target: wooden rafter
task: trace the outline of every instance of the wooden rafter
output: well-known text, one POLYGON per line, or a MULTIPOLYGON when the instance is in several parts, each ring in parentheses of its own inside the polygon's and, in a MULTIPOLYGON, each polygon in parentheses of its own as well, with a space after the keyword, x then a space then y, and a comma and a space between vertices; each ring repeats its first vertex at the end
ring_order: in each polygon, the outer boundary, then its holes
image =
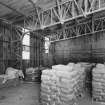
MULTIPOLYGON (((96 10, 91 9, 94 8, 94 2, 95 4, 96 0, 88 1, 90 0, 84 0, 83 6, 85 7, 83 9, 82 6, 82 2, 83 0, 80 1, 80 3, 76 0, 68 0, 64 2, 59 2, 59 0, 56 0, 56 5, 55 5, 49 9, 41 11, 42 12, 37 11, 39 10, 38 8, 40 7, 36 6, 36 4, 32 1, 34 0, 28 0, 32 5, 35 11, 33 15, 32 13, 33 18, 32 19, 34 20, 29 21, 27 17, 27 16, 19 11, 18 11, 14 8, 7 4, 0 1, 0 4, 13 11, 15 11, 13 12, 18 14, 16 14, 17 16, 12 20, 10 20, 14 22, 15 22, 15 18, 17 19, 18 16, 20 16, 20 19, 17 20, 19 20, 23 19, 23 21, 25 16, 27 20, 26 23, 29 23, 26 25, 28 25, 32 28, 31 26, 33 26, 31 25, 35 26, 35 29, 33 30, 37 29, 36 27, 39 27, 39 22, 40 24, 40 28, 44 27, 48 27, 53 25, 61 23, 61 22, 63 19, 65 23, 66 21, 70 20, 78 18, 76 17, 81 17, 85 16, 89 14, 93 14, 94 12, 103 10, 104 9, 105 11, 105 8, 100 5, 101 0, 99 0, 97 6, 100 8, 96 8, 96 10), (49 14, 47 14, 49 20, 50 19, 48 23, 47 21, 47 17, 45 20, 43 16, 45 15, 44 14, 47 10, 49 10, 52 12, 49 14), (66 9, 64 14, 62 11, 64 10, 63 6, 65 3, 69 3, 68 7, 66 8, 67 10, 66 9), (69 15, 67 18, 63 18, 63 16, 67 14, 68 16, 71 12, 72 15, 73 11, 76 13, 76 16, 75 14, 70 17, 69 15), (70 3, 70 2, 73 2, 72 7, 70 3), (80 11, 78 12, 82 12, 80 14, 76 12, 80 11), (36 22, 36 17, 38 17, 38 19, 36 22), (78 11, 75 11, 73 10, 78 9, 78 11), (47 22, 47 24, 43 24, 45 23, 47 22), (57 10, 56 8, 57 6, 57 10), (69 10, 69 14, 68 12, 69 10), (32 23, 33 21, 33 25, 32 23)), ((11 23, 13 22, 10 22, 10 24, 11 23)), ((9 21, 7 22, 9 23, 9 21)))
POLYGON ((0 2, 1 5, 4 6, 9 9, 15 12, 20 15, 25 16, 25 15, 18 11, 14 8, 13 8, 10 6, 2 2, 0 2))

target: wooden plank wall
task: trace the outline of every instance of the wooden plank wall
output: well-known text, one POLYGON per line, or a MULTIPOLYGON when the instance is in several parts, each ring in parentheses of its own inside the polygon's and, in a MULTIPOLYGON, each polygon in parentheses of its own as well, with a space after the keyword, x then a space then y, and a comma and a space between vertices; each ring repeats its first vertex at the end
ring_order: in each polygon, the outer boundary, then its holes
POLYGON ((82 36, 76 38, 65 40, 59 41, 52 43, 50 47, 50 51, 48 55, 47 53, 47 57, 46 54, 42 54, 44 55, 44 58, 43 58, 45 62, 44 61, 44 66, 48 66, 51 65, 49 66, 56 64, 67 64, 67 63, 72 61, 75 62, 103 62, 101 63, 105 62, 105 31, 101 32, 100 32, 93 34, 82 36))
POLYGON ((41 65, 43 65, 43 61, 42 57, 43 49, 44 42, 43 38, 39 37, 40 34, 36 33, 31 33, 31 37, 30 42, 31 42, 30 51, 30 67, 37 67, 41 65))
POLYGON ((6 69, 8 65, 8 59, 12 58, 10 56, 10 49, 9 46, 10 48, 10 43, 8 42, 10 42, 9 38, 10 34, 10 31, 6 29, 1 29, 5 27, 6 26, 2 26, 0 25, 1 32, 0 33, 0 74, 4 74, 6 69))
POLYGON ((11 25, 6 24, 0 21, 0 74, 4 74, 6 69, 8 68, 6 67, 16 67, 15 63, 16 65, 16 62, 17 58, 16 60, 15 50, 16 47, 14 44, 15 47, 11 47, 11 37, 13 40, 17 40, 17 35, 15 34, 17 34, 14 28, 13 29, 12 31, 11 29, 11 25))
MULTIPOLYGON (((49 55, 48 57, 50 58, 45 58, 43 59, 48 59, 50 64, 48 65, 60 64, 67 64, 67 63, 72 61, 75 62, 103 62, 101 63, 105 62, 105 32, 99 32, 97 33, 84 36, 79 36, 81 37, 66 40, 60 41, 54 43, 53 42, 51 46, 53 46, 54 52, 49 52, 50 57, 49 55), (52 58, 53 55, 53 60, 52 58), (53 61, 50 61, 51 60, 53 61)), ((45 64, 47 65, 49 64, 45 64)))

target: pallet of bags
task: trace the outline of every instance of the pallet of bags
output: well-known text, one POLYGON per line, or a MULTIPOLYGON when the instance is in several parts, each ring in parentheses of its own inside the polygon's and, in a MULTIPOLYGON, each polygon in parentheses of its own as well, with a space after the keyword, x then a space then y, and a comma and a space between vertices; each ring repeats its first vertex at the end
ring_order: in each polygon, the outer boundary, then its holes
POLYGON ((54 102, 54 98, 56 98, 56 91, 51 90, 54 88, 56 88, 56 78, 52 77, 55 76, 55 72, 51 69, 47 69, 42 71, 41 82, 42 80, 41 85, 41 93, 40 97, 41 103, 43 105, 53 105, 55 101, 54 102))
POLYGON ((41 71, 37 66, 36 68, 30 67, 32 68, 28 68, 27 67, 26 72, 25 80, 31 82, 35 82, 40 83, 41 81, 41 71))
POLYGON ((18 78, 13 78, 15 79, 7 79, 5 83, 0 84, 0 88, 3 88, 14 87, 18 86, 20 83, 18 78))
POLYGON ((37 69, 36 67, 36 69, 32 67, 26 69, 26 73, 25 80, 29 82, 33 82, 34 80, 34 73, 37 69))
POLYGON ((3 88, 4 86, 4 84, 7 80, 8 79, 8 75, 3 74, 1 75, 0 76, 0 88, 3 88))
POLYGON ((76 104, 76 102, 78 98, 78 96, 79 96, 83 94, 85 78, 85 71, 84 67, 80 66, 82 65, 80 64, 69 63, 68 65, 56 65, 52 66, 52 69, 48 70, 44 70, 42 73, 42 78, 41 76, 42 81, 41 86, 41 102, 45 104, 43 105, 72 105, 76 104))
POLYGON ((105 65, 103 64, 97 64, 95 68, 93 69, 92 73, 93 77, 92 84, 93 89, 92 93, 93 101, 103 103, 105 104, 105 65))
POLYGON ((55 100, 56 104, 57 105, 74 105, 76 102, 75 91, 75 87, 77 83, 76 81, 77 71, 73 71, 74 65, 74 63, 69 64, 72 66, 64 65, 60 65, 52 66, 52 69, 55 70, 57 78, 58 78, 56 83, 57 91, 57 95, 56 93, 57 98, 56 102, 55 100))
POLYGON ((20 81, 19 80, 19 75, 20 77, 23 76, 22 70, 20 70, 10 67, 9 66, 6 70, 6 73, 4 74, 8 75, 7 81, 5 82, 4 86, 8 86, 8 87, 12 86, 16 86, 19 85, 20 81))
POLYGON ((11 67, 8 67, 5 74, 4 75, 0 75, 0 88, 6 88, 7 87, 16 86, 20 83, 19 80, 18 75, 19 77, 18 72, 19 71, 11 67))

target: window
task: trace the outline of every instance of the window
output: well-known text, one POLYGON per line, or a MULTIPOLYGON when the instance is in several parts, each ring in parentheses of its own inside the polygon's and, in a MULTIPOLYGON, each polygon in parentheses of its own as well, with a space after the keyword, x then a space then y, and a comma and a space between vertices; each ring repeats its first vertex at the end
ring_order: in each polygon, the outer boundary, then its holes
POLYGON ((45 37, 45 53, 49 53, 50 41, 48 37, 45 37))
POLYGON ((22 59, 27 60, 31 59, 30 58, 30 52, 22 51, 22 59))
POLYGON ((25 34, 22 41, 23 47, 22 55, 22 59, 27 60, 31 59, 30 58, 30 33, 27 31, 29 30, 23 29, 23 32, 27 32, 27 34, 25 34))
POLYGON ((23 39, 23 43, 22 41, 23 45, 30 46, 30 36, 28 35, 29 33, 25 35, 23 39))

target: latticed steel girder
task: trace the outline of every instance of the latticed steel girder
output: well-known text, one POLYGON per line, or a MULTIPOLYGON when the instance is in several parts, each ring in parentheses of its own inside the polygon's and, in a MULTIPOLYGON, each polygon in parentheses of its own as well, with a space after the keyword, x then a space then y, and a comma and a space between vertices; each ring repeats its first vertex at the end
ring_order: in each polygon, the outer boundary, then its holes
POLYGON ((70 26, 69 23, 66 24, 64 29, 62 30, 63 29, 57 30, 57 31, 52 33, 48 35, 45 36, 48 37, 52 43, 53 42, 63 40, 69 39, 72 38, 79 37, 85 35, 89 35, 90 33, 90 35, 95 33, 105 31, 105 17, 100 17, 102 18, 93 19, 89 19, 88 21, 73 25, 72 26, 70 22, 70 26))
POLYGON ((80 17, 85 16, 85 17, 89 14, 99 11, 104 10, 105 8, 105 0, 69 0, 62 3, 63 2, 59 2, 59 0, 56 0, 56 6, 53 7, 46 10, 41 11, 37 12, 38 14, 38 16, 34 16, 34 14, 26 19, 25 20, 25 27, 27 27, 27 25, 30 29, 35 30, 51 26, 57 24, 61 23, 62 24, 67 21, 70 20, 80 17))

